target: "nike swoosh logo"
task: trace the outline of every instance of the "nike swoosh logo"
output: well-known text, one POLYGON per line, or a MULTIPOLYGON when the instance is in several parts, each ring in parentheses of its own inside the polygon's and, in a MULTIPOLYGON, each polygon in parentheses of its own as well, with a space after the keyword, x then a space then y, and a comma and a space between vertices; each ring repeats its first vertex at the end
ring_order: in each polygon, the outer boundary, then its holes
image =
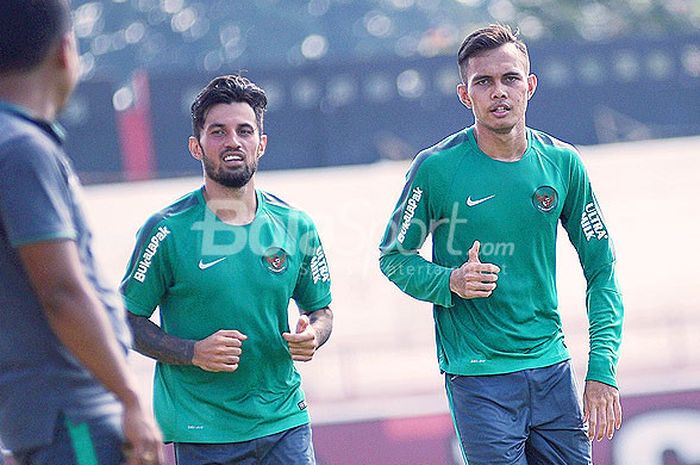
POLYGON ((495 197, 495 194, 479 199, 475 200, 471 200, 471 196, 468 197, 466 201, 466 205, 470 207, 480 204, 489 200, 495 197))
POLYGON ((220 262, 224 260, 229 257, 222 257, 218 259, 211 262, 205 263, 200 259, 198 266, 200 270, 205 270, 210 267, 215 265, 220 262))

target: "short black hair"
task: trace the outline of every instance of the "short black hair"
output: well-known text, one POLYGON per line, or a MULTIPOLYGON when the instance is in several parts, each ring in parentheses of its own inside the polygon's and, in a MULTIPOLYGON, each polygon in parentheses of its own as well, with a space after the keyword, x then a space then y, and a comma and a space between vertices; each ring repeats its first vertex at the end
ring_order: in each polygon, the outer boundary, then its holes
POLYGON ((267 98, 264 90, 248 79, 239 74, 221 76, 214 78, 195 98, 191 108, 193 135, 198 139, 209 110, 217 104, 228 104, 236 102, 248 103, 254 111, 259 132, 263 133, 263 123, 264 115, 267 105, 267 98))
POLYGON ((518 31, 513 31, 509 25, 491 24, 489 26, 475 30, 464 39, 458 51, 458 64, 461 77, 464 79, 469 58, 486 51, 495 49, 505 44, 512 43, 524 54, 529 62, 529 57, 527 47, 523 41, 519 39, 518 31))
POLYGON ((71 28, 70 0, 3 0, 0 9, 0 74, 6 74, 12 72, 21 72, 31 70, 45 59, 51 47, 59 41, 71 28))

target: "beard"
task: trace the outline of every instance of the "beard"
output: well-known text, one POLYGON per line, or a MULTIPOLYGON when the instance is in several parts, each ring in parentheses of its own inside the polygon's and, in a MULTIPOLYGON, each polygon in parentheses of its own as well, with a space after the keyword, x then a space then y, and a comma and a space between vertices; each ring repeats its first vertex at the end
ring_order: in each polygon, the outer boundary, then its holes
POLYGON ((257 160, 250 164, 246 163, 242 168, 235 170, 228 170, 222 166, 218 168, 213 164, 209 157, 205 155, 202 160, 204 171, 206 176, 213 181, 226 187, 238 189, 246 185, 250 180, 257 170, 257 160))

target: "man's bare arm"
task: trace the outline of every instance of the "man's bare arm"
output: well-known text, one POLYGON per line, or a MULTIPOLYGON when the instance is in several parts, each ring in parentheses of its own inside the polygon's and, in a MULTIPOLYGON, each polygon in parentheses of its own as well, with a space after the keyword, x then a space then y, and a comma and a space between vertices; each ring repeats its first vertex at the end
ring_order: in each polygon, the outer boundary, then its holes
POLYGON ((295 333, 286 332, 281 334, 287 343, 293 360, 306 362, 312 360, 317 349, 327 341, 330 336, 332 330, 333 314, 329 307, 327 307, 311 312, 302 312, 296 326, 295 333))
POLYGON ((310 323, 313 327, 316 333, 317 348, 322 346, 329 338, 332 332, 333 322, 333 313, 329 307, 326 307, 313 312, 303 312, 303 314, 308 315, 310 323))
POLYGON ((90 373, 122 402, 124 409, 122 424, 125 437, 135 456, 131 463, 141 463, 139 458, 148 456, 156 459, 150 463, 159 464, 164 463, 160 434, 154 420, 141 403, 137 392, 136 381, 127 364, 126 357, 111 327, 107 313, 83 271, 76 244, 69 240, 57 240, 30 244, 19 247, 18 252, 24 268, 41 305, 50 327, 64 346, 73 354, 90 373))
POLYGON ((242 354, 242 344, 248 337, 237 330, 222 329, 201 340, 189 340, 167 334, 158 326, 145 317, 129 313, 129 320, 134 334, 135 348, 138 352, 162 363, 177 365, 193 365, 207 371, 216 372, 224 371, 231 372, 236 370, 242 354))
POLYGON ((128 317, 134 336, 134 348, 137 352, 163 363, 177 365, 193 365, 194 349, 196 341, 179 338, 166 333, 158 326, 152 322, 146 317, 136 315, 129 312, 128 317))

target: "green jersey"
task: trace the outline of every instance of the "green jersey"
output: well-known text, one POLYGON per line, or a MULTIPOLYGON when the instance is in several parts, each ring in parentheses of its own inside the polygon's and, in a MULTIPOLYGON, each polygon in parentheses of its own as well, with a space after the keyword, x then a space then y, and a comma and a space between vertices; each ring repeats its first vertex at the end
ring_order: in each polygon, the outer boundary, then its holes
POLYGON ((614 269, 615 258, 611 240, 584 167, 575 148, 541 132, 527 129, 527 150, 517 162, 495 161, 480 150, 475 140, 473 128, 466 128, 417 155, 407 175, 407 181, 381 243, 380 265, 383 273, 403 291, 415 298, 433 303, 438 361, 442 371, 458 375, 494 375, 551 365, 570 358, 565 344, 558 307, 555 277, 557 225, 561 222, 578 254, 587 282, 587 307, 590 326, 590 354, 587 378, 616 386, 615 374, 621 335, 623 308, 614 269), (496 289, 489 298, 463 299, 450 291, 449 274, 468 260, 468 250, 476 239, 481 242, 480 260, 498 265, 501 269, 496 289), (432 234, 432 262, 425 260, 418 253, 428 234, 432 234))
POLYGON ((314 311, 328 306, 331 302, 330 277, 323 249, 315 227, 308 216, 267 193, 257 191, 257 211, 254 219, 249 225, 235 226, 224 223, 212 212, 199 188, 151 217, 138 233, 137 243, 121 287, 127 309, 136 315, 148 317, 159 307, 161 327, 167 334, 190 340, 201 340, 221 329, 237 329, 246 335, 238 368, 233 372, 209 372, 194 366, 157 363, 154 384, 154 409, 166 441, 202 443, 238 442, 254 439, 308 423, 309 419, 300 380, 282 333, 289 331, 288 308, 291 297, 301 310, 314 311))

